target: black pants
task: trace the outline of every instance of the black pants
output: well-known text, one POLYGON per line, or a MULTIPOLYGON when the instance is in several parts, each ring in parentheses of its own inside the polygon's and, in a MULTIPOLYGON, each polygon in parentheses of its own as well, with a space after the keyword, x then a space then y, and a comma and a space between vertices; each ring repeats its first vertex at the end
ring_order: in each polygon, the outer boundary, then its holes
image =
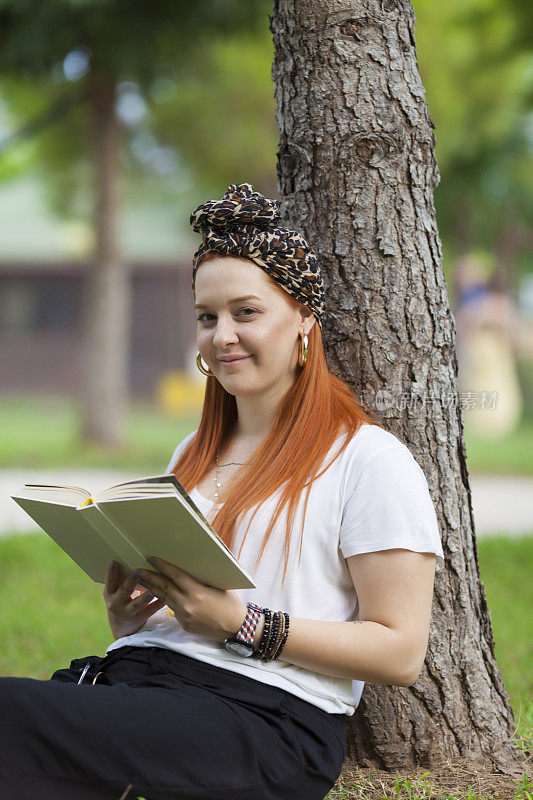
POLYGON ((57 670, 49 681, 12 677, 0 678, 0 799, 5 800, 135 800, 138 796, 150 800, 322 800, 340 774, 346 746, 346 716, 328 713, 286 691, 164 648, 126 646, 110 652, 104 659, 94 656, 73 660, 69 669, 57 670), (77 684, 87 663, 82 685, 77 684))

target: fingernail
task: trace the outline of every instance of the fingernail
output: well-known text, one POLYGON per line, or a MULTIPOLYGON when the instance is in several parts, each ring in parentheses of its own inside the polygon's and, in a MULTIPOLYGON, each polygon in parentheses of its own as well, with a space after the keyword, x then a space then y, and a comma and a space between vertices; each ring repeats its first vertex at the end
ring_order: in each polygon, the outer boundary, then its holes
POLYGON ((147 561, 154 566, 156 566, 156 562, 154 557, 149 557, 148 556, 147 561))
POLYGON ((135 580, 140 581, 142 577, 142 575, 139 571, 135 571, 131 574, 131 578, 133 579, 137 579, 135 580))
POLYGON ((110 567, 112 570, 116 568, 117 564, 115 561, 111 561, 110 563, 110 567))

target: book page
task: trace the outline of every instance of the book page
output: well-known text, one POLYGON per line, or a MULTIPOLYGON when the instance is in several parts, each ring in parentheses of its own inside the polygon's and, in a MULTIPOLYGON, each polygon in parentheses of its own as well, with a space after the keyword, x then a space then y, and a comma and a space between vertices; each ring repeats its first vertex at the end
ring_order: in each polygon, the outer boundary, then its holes
POLYGON ((34 483, 26 483, 16 494, 17 497, 24 497, 36 499, 42 499, 51 502, 57 502, 65 505, 78 506, 86 500, 91 497, 90 492, 80 487, 42 484, 34 483))

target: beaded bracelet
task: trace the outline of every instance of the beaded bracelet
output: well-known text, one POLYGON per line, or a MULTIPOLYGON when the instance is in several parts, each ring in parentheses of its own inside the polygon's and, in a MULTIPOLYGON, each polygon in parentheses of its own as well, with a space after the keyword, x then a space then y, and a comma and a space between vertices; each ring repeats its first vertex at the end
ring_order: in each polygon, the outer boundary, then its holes
POLYGON ((277 659, 281 653, 288 637, 289 627, 289 617, 288 613, 279 611, 273 612, 267 608, 263 608, 262 612, 265 618, 264 627, 260 643, 254 654, 255 657, 259 657, 264 663, 277 659))
POLYGON ((264 620, 264 626, 262 636, 256 654, 262 661, 266 661, 265 655, 267 647, 270 637, 270 625, 272 616, 272 612, 267 608, 263 608, 264 620))
POLYGON ((282 638, 279 647, 276 652, 273 658, 276 659, 278 658, 284 647, 288 637, 289 629, 289 615, 287 612, 283 612, 284 616, 284 628, 282 638))
POLYGON ((276 619, 274 625, 274 629, 272 632, 272 639, 267 653, 269 661, 273 661, 279 647, 285 631, 285 620, 281 611, 276 611, 276 619))
POLYGON ((271 634, 266 653, 266 661, 272 661, 275 653, 276 653, 281 640, 281 622, 282 616, 281 612, 275 612, 273 621, 271 634))
POLYGON ((271 615, 268 641, 266 642, 264 656, 263 660, 266 662, 270 661, 270 653, 275 636, 276 632, 276 625, 277 617, 276 612, 271 612, 271 615))

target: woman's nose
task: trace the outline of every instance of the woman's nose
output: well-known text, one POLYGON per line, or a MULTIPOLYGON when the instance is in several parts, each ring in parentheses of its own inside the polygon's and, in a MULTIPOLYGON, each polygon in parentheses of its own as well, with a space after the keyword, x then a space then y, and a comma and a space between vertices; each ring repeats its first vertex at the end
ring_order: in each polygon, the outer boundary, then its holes
POLYGON ((232 319, 220 316, 216 325, 213 336, 213 343, 216 347, 221 349, 229 344, 237 341, 238 339, 232 319))

